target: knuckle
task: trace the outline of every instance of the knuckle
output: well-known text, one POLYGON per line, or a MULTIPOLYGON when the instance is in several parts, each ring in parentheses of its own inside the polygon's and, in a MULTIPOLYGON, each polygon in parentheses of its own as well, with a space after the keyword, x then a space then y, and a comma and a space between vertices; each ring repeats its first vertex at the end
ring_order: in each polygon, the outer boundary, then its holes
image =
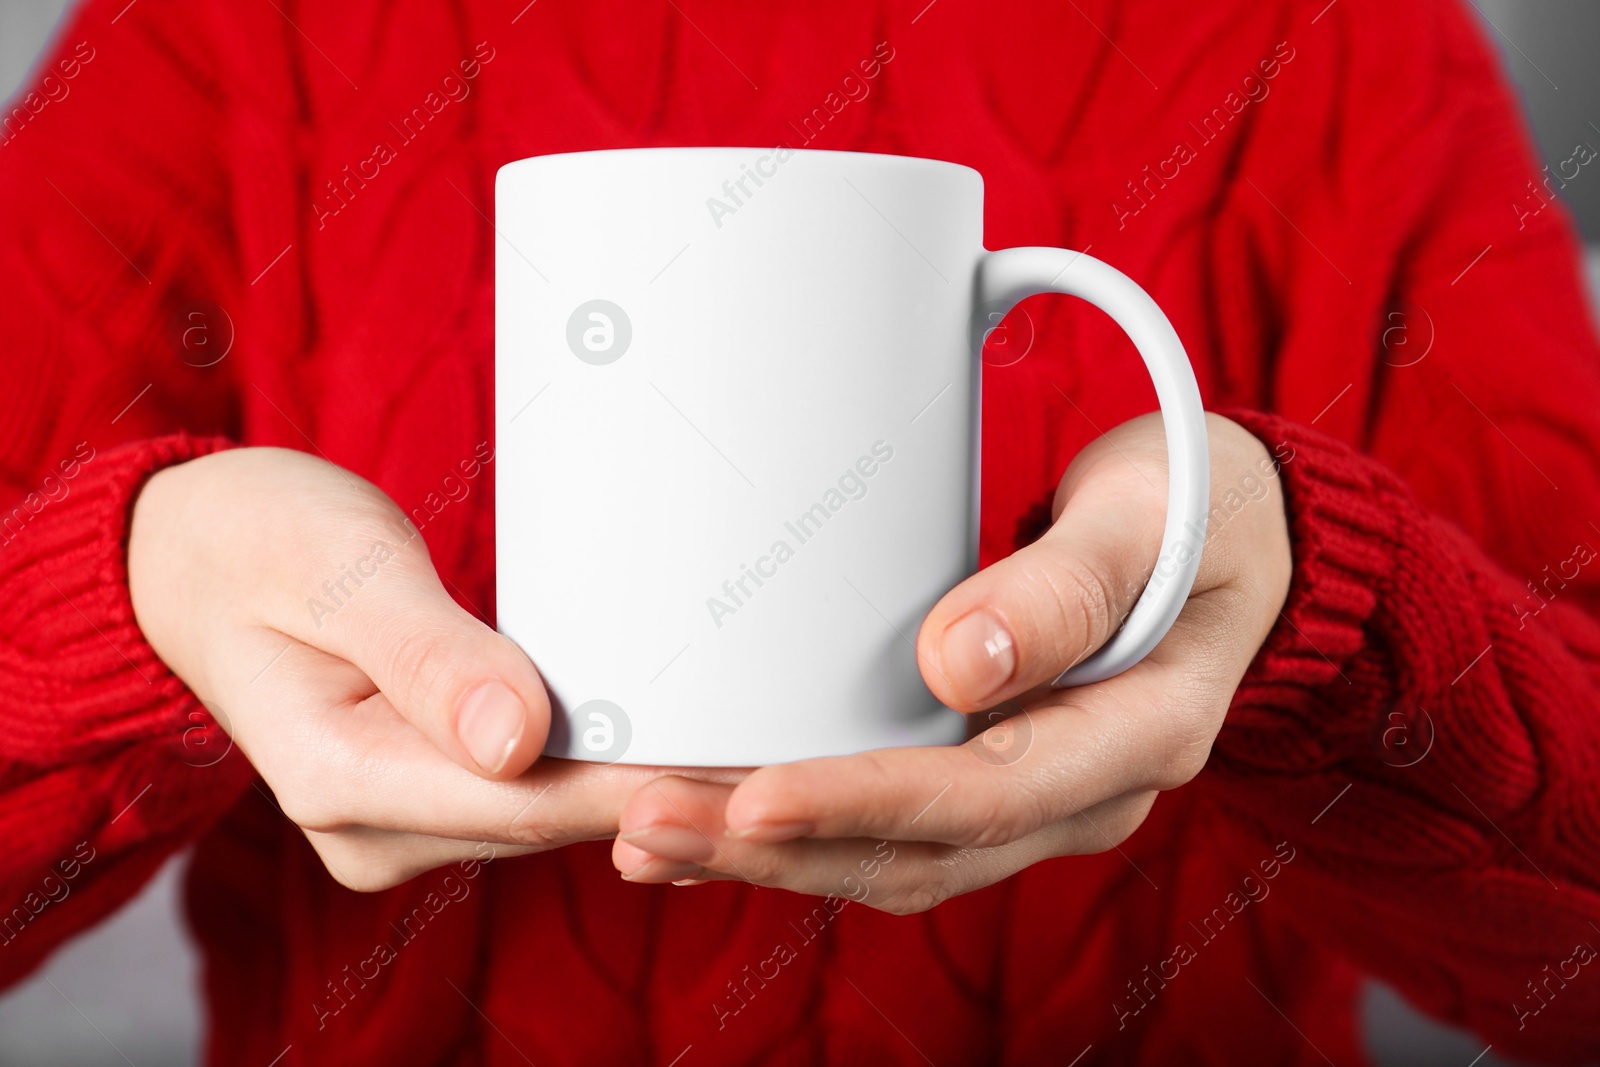
POLYGON ((759 847, 739 856, 736 861, 729 856, 726 847, 715 847, 716 851, 707 866, 727 874, 747 876, 752 883, 765 887, 784 888, 788 880, 789 866, 781 851, 759 847))
POLYGON ((277 793, 279 806, 284 815, 293 823, 303 830, 319 834, 334 834, 353 827, 353 822, 339 810, 337 806, 326 793, 312 785, 298 785, 277 793))
MULTIPOLYGON (((889 762, 884 759, 881 751, 870 750, 853 757, 855 772, 861 779, 868 781, 874 790, 891 791, 896 787, 896 779, 889 762)), ((786 764, 772 768, 771 776, 782 784, 786 776, 795 774, 795 771, 785 771, 786 764)), ((792 783, 785 783, 793 794, 801 791, 796 786, 804 787, 811 784, 805 778, 798 778, 792 783)))
MULTIPOLYGON (((375 487, 357 488, 353 500, 347 494, 320 501, 314 508, 285 508, 273 519, 283 536, 302 547, 282 563, 312 598, 336 609, 361 583, 400 565, 396 561, 411 558, 419 551, 420 538, 409 538, 396 507, 379 494, 376 501, 367 501, 367 490, 378 493, 375 487)), ((346 613, 334 610, 332 620, 342 620, 346 613)), ((327 623, 329 618, 316 615, 315 620, 327 623)), ((342 485, 338 492, 348 494, 349 490, 342 485)), ((305 597, 297 597, 297 606, 304 603, 305 597)))
POLYGON ((576 841, 577 837, 564 829, 541 823, 532 818, 519 817, 509 825, 509 834, 518 845, 540 852, 556 849, 576 841))
POLYGON ((1152 791, 1135 794, 1129 801, 1113 818, 1112 836, 1120 844, 1129 840, 1143 824, 1153 808, 1158 794, 1152 791))
POLYGON ((1056 555, 1051 566, 1042 570, 1040 576, 1065 632, 1078 638, 1086 651, 1097 648, 1108 640, 1115 626, 1115 600, 1107 580, 1092 566, 1077 556, 1064 554, 1056 555))
POLYGON ((372 893, 390 889, 410 879, 415 873, 401 863, 373 854, 371 850, 348 844, 337 834, 328 835, 307 836, 331 877, 345 887, 355 892, 372 893))
MULTIPOLYGON (((324 510, 333 516, 346 548, 383 540, 398 550, 422 541, 415 533, 413 521, 398 504, 378 486, 355 473, 328 465, 324 481, 329 506, 324 510)), ((416 545, 424 550, 426 545, 416 545)))
POLYGON ((364 825, 358 812, 359 800, 375 777, 375 759, 352 743, 349 735, 331 725, 336 721, 330 716, 316 714, 301 717, 285 734, 294 758, 284 767, 282 758, 275 760, 271 776, 265 775, 283 814, 300 829, 319 834, 335 834, 364 825))
POLYGON ((353 869, 345 867, 335 868, 325 863, 332 877, 346 888, 359 893, 374 893, 381 892, 402 884, 410 878, 409 874, 396 871, 388 865, 378 864, 358 864, 353 869))
POLYGON ((1185 721, 1173 724, 1165 742, 1153 749, 1154 765, 1149 776, 1151 785, 1158 790, 1176 789, 1192 781, 1207 764, 1211 748, 1211 731, 1197 724, 1185 721))
MULTIPOLYGON (((1153 768, 1152 783, 1159 790, 1175 789, 1193 780, 1203 769, 1208 761, 1214 740, 1226 709, 1226 702, 1219 702, 1214 691, 1195 694, 1195 699, 1187 700, 1173 706, 1165 744, 1157 748, 1157 765, 1153 768)), ((1208 685, 1208 690, 1216 689, 1208 685)))
POLYGON ((1101 811, 1089 826, 1076 835, 1079 841, 1088 843, 1081 851, 1087 854, 1100 854, 1119 848, 1128 841, 1143 824, 1153 806, 1158 793, 1152 789, 1131 795, 1101 811))
POLYGON ((897 887, 869 905, 890 915, 903 917, 920 914, 931 910, 950 898, 954 893, 953 887, 945 882, 933 880, 916 882, 897 887))
POLYGON ((967 848, 978 849, 993 848, 1009 844, 1031 833, 1039 824, 1039 817, 1029 795, 1019 790, 1002 794, 989 796, 977 801, 969 810, 970 814, 958 831, 958 840, 951 843, 967 848))
POLYGON ((437 627, 423 626, 387 635, 388 650, 386 654, 387 679, 403 693, 415 694, 426 699, 430 697, 449 667, 451 649, 449 637, 437 627))
POLYGON ((1181 746, 1164 760, 1153 776, 1151 784, 1159 791, 1167 791, 1179 788, 1187 784, 1197 776, 1205 764, 1209 749, 1191 745, 1181 746))

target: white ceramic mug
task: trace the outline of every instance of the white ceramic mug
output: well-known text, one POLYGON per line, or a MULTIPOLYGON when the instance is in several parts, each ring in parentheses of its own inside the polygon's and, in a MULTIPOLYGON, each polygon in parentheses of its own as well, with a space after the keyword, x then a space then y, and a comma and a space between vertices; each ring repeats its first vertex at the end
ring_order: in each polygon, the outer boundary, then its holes
POLYGON ((1110 314, 1138 346, 1162 406, 1171 467, 1165 537, 1154 577, 1114 638, 1056 684, 1097 681, 1133 665, 1165 634, 1189 594, 1204 538, 1209 464, 1200 394, 1180 341, 1157 305, 1127 277, 1087 255, 1047 247, 986 251, 982 241, 982 176, 968 167, 911 157, 785 149, 697 148, 601 151, 530 158, 502 166, 496 179, 496 470, 498 627, 530 653, 556 707, 547 754, 602 762, 742 767, 893 746, 955 743, 964 737, 963 716, 937 703, 920 677, 913 643, 927 610, 977 566, 980 342, 1008 308, 1026 296, 1049 291, 1083 297, 1110 314))

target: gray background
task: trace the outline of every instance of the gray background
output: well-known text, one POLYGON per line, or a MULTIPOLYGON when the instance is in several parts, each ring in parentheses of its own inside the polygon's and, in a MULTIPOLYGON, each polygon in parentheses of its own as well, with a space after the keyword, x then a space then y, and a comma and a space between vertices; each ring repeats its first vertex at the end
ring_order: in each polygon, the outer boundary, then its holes
MULTIPOLYGON (((183 859, 170 863, 139 898, 112 919, 67 945, 30 981, 0 997, 0 1064, 124 1067, 128 1064, 180 1067, 198 1062, 201 1025, 198 998, 198 962, 182 923, 179 893, 183 859)), ((1569 157, 1579 140, 1600 146, 1600 3, 1591 0, 1484 0, 1478 5, 1525 96, 1544 159, 1552 164, 1569 157)), ((1365 1017, 1373 1055, 1383 1067, 1486 1067, 1507 1064, 1491 1052, 1474 1061, 1485 1048, 1479 1039, 1423 1019, 1388 989, 1374 983, 1366 994, 1365 1017)), ((66 6, 62 0, 0 0, 0 96, 7 97, 21 84, 66 6)), ((1564 192, 1590 242, 1589 271, 1600 304, 1600 167, 1584 167, 1564 192)))

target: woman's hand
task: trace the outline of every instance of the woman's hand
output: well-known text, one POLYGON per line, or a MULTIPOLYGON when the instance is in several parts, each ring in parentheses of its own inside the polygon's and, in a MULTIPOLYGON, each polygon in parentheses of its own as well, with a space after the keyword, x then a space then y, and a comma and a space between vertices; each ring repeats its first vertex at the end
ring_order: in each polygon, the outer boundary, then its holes
POLYGON ((446 863, 484 857, 479 842, 506 856, 613 835, 625 798, 662 771, 545 760, 528 771, 544 744, 551 710, 540 677, 523 651, 454 603, 439 580, 423 543, 398 507, 373 485, 310 455, 273 448, 247 448, 213 454, 158 472, 144 487, 135 505, 129 545, 130 584, 137 620, 157 654, 208 704, 274 793, 284 814, 302 829, 334 877, 351 889, 379 890, 446 863))
POLYGON ((892 749, 762 768, 737 785, 670 776, 637 793, 625 807, 612 858, 620 871, 636 880, 738 879, 810 893, 849 896, 886 911, 909 914, 1004 878, 1044 858, 1109 850, 1134 833, 1159 792, 1188 782, 1203 767, 1238 683, 1278 616, 1287 594, 1293 560, 1276 469, 1293 455, 1275 456, 1241 426, 1210 415, 1212 511, 1198 579, 1179 619, 1159 646, 1140 664, 1113 679, 1075 689, 1040 688, 1109 639, 1152 573, 1165 517, 1165 442, 1158 416, 1131 420, 1090 445, 1071 463, 1056 492, 1053 527, 1039 540, 967 580, 942 599, 921 627, 917 651, 924 679, 943 703, 973 715, 986 730, 961 747, 892 749))

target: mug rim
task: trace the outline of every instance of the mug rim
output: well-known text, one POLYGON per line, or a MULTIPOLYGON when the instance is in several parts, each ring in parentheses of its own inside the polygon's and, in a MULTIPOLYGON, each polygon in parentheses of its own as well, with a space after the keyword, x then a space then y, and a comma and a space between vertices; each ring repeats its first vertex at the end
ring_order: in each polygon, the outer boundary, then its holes
MULTIPOLYGON (((728 145, 709 145, 705 146, 661 146, 599 149, 541 154, 509 161, 497 168, 497 176, 511 168, 538 163, 587 157, 625 155, 676 155, 699 154, 747 155, 753 152, 772 153, 787 147, 782 145, 763 147, 728 145)), ((929 166, 967 172, 982 182, 982 173, 972 167, 946 160, 905 154, 823 149, 787 149, 795 155, 820 156, 840 156, 866 160, 893 161, 895 165, 929 166)))

